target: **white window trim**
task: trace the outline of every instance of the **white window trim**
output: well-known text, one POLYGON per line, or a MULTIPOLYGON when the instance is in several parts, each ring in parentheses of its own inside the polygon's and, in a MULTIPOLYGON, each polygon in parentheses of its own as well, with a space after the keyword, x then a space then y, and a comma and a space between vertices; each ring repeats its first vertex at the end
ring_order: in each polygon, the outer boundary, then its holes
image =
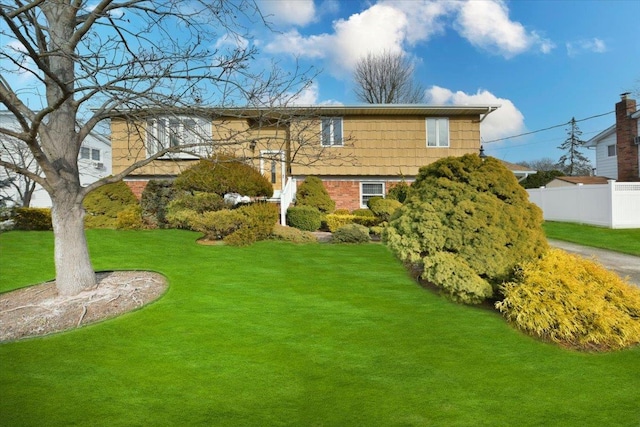
POLYGON ((617 157, 617 144, 610 144, 606 146, 607 156, 608 157, 617 157), (614 147, 614 153, 613 155, 609 154, 609 147, 614 147))
POLYGON ((78 158, 81 160, 92 161, 98 162, 102 161, 102 153, 100 149, 93 148, 88 146, 81 146, 80 150, 78 154, 78 158), (82 154, 83 149, 88 151, 88 157, 83 157, 82 154), (93 158, 96 151, 98 154, 98 158, 96 159, 93 158))
MULTIPOLYGON (((164 139, 170 140, 170 130, 169 120, 178 120, 178 135, 184 139, 185 129, 184 123, 188 120, 193 120, 198 131, 196 137, 199 143, 206 143, 205 138, 211 136, 211 125, 210 121, 199 117, 187 116, 166 116, 162 117, 157 117, 147 120, 147 135, 146 142, 147 154, 150 156, 167 147, 162 147, 159 135, 159 130, 158 121, 165 121, 165 134, 164 139)), ((167 153, 158 159, 196 159, 200 156, 206 155, 207 147, 206 145, 190 148, 194 153, 181 152, 167 153)))
POLYGON ((425 120, 425 130, 426 148, 450 148, 450 122, 448 117, 426 117, 425 120), (429 126, 428 124, 429 120, 433 120, 436 122, 436 145, 429 145, 429 126), (446 145, 440 145, 441 140, 440 135, 440 128, 437 124, 439 120, 444 120, 447 122, 447 126, 446 145))
POLYGON ((322 147, 340 147, 344 146, 344 124, 343 117, 321 117, 320 122, 320 141, 322 147), (330 120, 330 129, 329 133, 330 137, 329 144, 324 144, 324 129, 323 122, 326 120, 330 120), (341 124, 340 129, 340 143, 336 145, 335 140, 334 121, 339 120, 341 124))
POLYGON ((364 202, 364 198, 363 187, 366 184, 370 184, 381 185, 382 187, 382 192, 379 194, 368 194, 366 195, 370 197, 368 198, 375 197, 384 197, 386 193, 386 183, 382 181, 361 181, 360 184, 360 207, 363 208, 368 208, 367 204, 364 202))

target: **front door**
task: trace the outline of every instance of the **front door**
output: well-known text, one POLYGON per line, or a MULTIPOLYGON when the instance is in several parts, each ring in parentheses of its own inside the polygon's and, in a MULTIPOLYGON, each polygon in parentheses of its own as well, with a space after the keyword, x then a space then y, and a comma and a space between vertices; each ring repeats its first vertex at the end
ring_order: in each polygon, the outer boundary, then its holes
POLYGON ((285 155, 284 151, 278 150, 262 150, 260 153, 260 171, 269 181, 273 186, 274 191, 273 198, 280 198, 281 193, 285 180, 285 155))

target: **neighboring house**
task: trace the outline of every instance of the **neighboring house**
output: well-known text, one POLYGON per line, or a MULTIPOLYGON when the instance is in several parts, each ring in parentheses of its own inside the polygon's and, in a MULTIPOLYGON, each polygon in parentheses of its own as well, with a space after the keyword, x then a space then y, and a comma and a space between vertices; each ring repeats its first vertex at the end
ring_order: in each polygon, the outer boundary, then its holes
MULTIPOLYGON (((78 158, 81 185, 85 186, 94 182, 103 177, 111 175, 111 140, 107 137, 92 131, 82 143, 78 158)), ((37 165, 28 149, 22 142, 5 135, 0 134, 0 155, 3 159, 12 158, 12 162, 26 166, 32 171, 37 171, 37 165)), ((29 204, 30 207, 51 207, 52 203, 48 194, 41 186, 36 185, 29 204)), ((19 126, 12 113, 8 111, 0 111, 0 128, 19 130, 19 126)), ((0 166, 0 179, 6 177, 8 172, 18 183, 24 185, 24 178, 20 175, 8 171, 0 166)), ((10 186, 0 190, 13 200, 17 202, 19 198, 18 191, 10 186)))
MULTIPOLYGON (((242 110, 236 109, 202 110, 197 115, 178 111, 174 115, 146 112, 133 116, 131 111, 110 117, 114 173, 118 173, 164 148, 179 144, 206 145, 192 149, 199 156, 232 151, 235 155, 249 159, 274 185, 274 201, 286 200, 286 193, 295 192, 295 182, 300 182, 307 176, 319 176, 338 208, 353 210, 365 207, 369 198, 386 195, 389 189, 401 181, 412 183, 421 167, 444 157, 478 153, 480 148, 480 122, 499 106, 362 105, 358 106, 326 106, 289 108, 278 111, 263 109, 242 110), (293 182, 293 189, 286 183, 293 182)), ((169 153, 132 172, 125 180, 139 198, 149 180, 175 177, 199 158, 187 153, 169 153)))
POLYGON ((588 185, 607 184, 609 180, 607 177, 595 176, 560 176, 562 177, 557 177, 551 181, 546 185, 546 189, 547 188, 569 187, 581 184, 584 185, 588 185))
POLYGON ((621 97, 621 101, 616 104, 616 123, 586 142, 585 146, 596 150, 596 171, 598 176, 602 176, 624 182, 633 182, 640 181, 640 154, 639 150, 640 142, 640 112, 637 108, 636 101, 630 98, 628 93, 623 93, 621 97))
POLYGON ((525 179, 530 175, 536 174, 538 172, 535 170, 531 170, 530 168, 508 162, 501 160, 504 166, 513 172, 518 181, 519 182, 525 179))

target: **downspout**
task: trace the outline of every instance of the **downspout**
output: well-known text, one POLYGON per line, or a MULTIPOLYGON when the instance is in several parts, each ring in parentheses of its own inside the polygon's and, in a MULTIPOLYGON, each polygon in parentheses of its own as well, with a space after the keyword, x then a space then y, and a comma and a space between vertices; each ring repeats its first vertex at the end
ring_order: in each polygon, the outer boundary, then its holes
POLYGON ((499 106, 488 106, 487 109, 486 113, 483 115, 479 121, 480 124, 490 113, 491 113, 501 107, 499 106))

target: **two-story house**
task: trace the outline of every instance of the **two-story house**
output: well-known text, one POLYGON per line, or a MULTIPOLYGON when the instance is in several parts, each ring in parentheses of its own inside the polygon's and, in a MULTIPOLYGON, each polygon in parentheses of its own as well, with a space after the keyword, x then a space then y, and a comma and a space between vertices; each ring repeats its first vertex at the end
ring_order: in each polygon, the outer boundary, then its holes
POLYGON ((189 148, 179 153, 168 153, 131 172, 125 180, 139 197, 149 180, 174 177, 198 160, 198 156, 214 156, 218 153, 231 153, 250 162, 269 178, 275 188, 273 201, 287 203, 286 194, 295 191, 295 183, 300 182, 307 176, 319 176, 338 208, 353 210, 366 206, 367 200, 374 196, 384 196, 391 187, 402 181, 413 182, 420 167, 444 157, 478 153, 480 148, 480 122, 500 106, 492 105, 466 106, 393 105, 361 105, 357 106, 324 106, 277 109, 204 109, 189 111, 163 112, 159 111, 125 112, 111 116, 111 130, 114 174, 125 170, 136 162, 146 161, 160 150, 181 145, 189 148))
MULTIPOLYGON (((85 186, 111 174, 111 140, 106 136, 94 131, 89 134, 83 142, 78 155, 78 163, 80 183, 85 186)), ((12 184, 0 189, 0 194, 7 200, 9 205, 23 205, 26 197, 28 206, 42 208, 52 207, 52 202, 47 192, 41 186, 26 180, 23 176, 0 166, 0 179, 10 179, 12 184)), ((14 164, 24 167, 36 173, 40 173, 37 163, 24 143, 10 136, 0 133, 0 156, 14 164)), ((0 111, 0 128, 16 131, 20 129, 17 121, 10 111, 0 111)), ((104 133, 108 133, 107 128, 104 133)))
POLYGON ((630 98, 628 93, 624 93, 615 107, 616 117, 616 123, 586 142, 585 146, 596 150, 596 169, 597 175, 625 182, 631 182, 640 181, 640 113, 635 100, 630 98))

